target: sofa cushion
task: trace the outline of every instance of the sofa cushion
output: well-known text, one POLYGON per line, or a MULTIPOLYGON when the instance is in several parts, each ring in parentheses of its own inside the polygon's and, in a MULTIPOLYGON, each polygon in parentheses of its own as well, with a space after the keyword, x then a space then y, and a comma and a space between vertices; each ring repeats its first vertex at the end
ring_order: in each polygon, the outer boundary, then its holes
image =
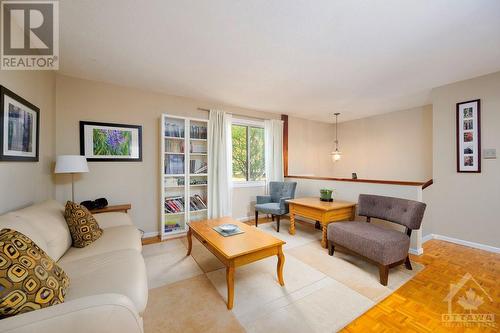
POLYGON ((120 226, 133 225, 132 221, 129 214, 122 212, 107 212, 105 213, 99 213, 93 215, 96 220, 101 228, 104 229, 120 226))
POLYGON ((71 278, 71 285, 67 292, 66 299, 71 300, 87 296, 111 293, 121 294, 130 298, 134 304, 138 312, 142 313, 146 307, 148 295, 146 267, 142 256, 137 250, 124 250, 106 253, 69 262, 60 263, 62 267, 71 278))
POLYGON ((72 239, 72 246, 79 248, 85 247, 91 244, 103 235, 103 231, 99 226, 97 222, 88 209, 83 206, 70 201, 67 201, 65 209, 64 216, 68 225, 72 239))
POLYGON ((128 225, 129 226, 122 226, 107 228, 100 238, 84 248, 79 248, 71 247, 59 261, 61 263, 70 262, 84 258, 107 253, 122 250, 134 250, 140 253, 142 249, 141 238, 140 233, 136 227, 128 225))
POLYGON ((64 207, 56 201, 52 200, 33 205, 11 213, 22 218, 25 220, 44 238, 47 245, 47 254, 56 261, 64 254, 71 245, 72 242, 71 237, 64 215, 64 207))
POLYGON ((47 244, 45 240, 39 232, 33 227, 32 223, 13 213, 8 213, 0 216, 0 230, 6 228, 10 229, 15 230, 23 234, 29 238, 38 246, 47 253, 48 248, 47 244))
POLYGON ((410 238, 404 233, 394 230, 388 229, 365 222, 347 221, 349 222, 336 222, 328 224, 328 240, 333 241, 333 245, 338 244, 377 262, 385 265, 400 261, 406 257, 408 253, 410 242, 410 238))
POLYGON ((68 277, 61 267, 56 263, 39 247, 29 238, 20 232, 10 229, 1 229, 0 234, 0 319, 43 308, 64 302, 66 291, 69 285, 68 277))

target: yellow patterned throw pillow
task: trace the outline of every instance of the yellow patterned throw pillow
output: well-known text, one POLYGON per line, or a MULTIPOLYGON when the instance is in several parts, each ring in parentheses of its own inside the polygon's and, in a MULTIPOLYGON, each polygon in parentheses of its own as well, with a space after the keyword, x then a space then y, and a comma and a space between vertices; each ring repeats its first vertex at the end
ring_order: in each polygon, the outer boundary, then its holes
POLYGON ((66 203, 64 216, 69 227, 70 233, 72 238, 73 246, 78 248, 82 248, 89 245, 96 240, 102 235, 103 231, 99 226, 97 222, 88 209, 85 207, 70 201, 66 203))
POLYGON ((66 291, 69 285, 69 279, 65 272, 41 249, 29 238, 23 234, 11 229, 1 229, 0 234, 0 319, 31 311, 57 304, 63 303, 66 291))

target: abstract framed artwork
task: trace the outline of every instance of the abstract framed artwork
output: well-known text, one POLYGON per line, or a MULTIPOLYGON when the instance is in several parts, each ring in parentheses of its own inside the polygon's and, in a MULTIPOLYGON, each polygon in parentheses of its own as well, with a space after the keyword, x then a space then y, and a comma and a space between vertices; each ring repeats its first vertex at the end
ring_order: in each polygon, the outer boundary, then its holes
POLYGON ((18 161, 37 162, 39 159, 39 117, 40 109, 8 89, 0 85, 0 104, 1 108, 0 115, 0 161, 18 161))
POLYGON ((481 173, 481 145, 480 122, 480 100, 478 99, 455 104, 456 105, 457 147, 457 172, 462 172, 481 173))
POLYGON ((80 121, 80 154, 86 156, 88 161, 142 161, 142 126, 138 125, 133 125, 80 121))

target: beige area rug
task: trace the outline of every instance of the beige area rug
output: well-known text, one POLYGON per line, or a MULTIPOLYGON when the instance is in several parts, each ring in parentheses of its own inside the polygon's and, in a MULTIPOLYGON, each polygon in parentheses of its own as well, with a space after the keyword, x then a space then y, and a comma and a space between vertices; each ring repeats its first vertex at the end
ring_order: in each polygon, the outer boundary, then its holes
POLYGON ((288 234, 289 221, 285 220, 281 222, 280 234, 275 231, 275 223, 260 224, 258 228, 288 242, 284 248, 285 257, 284 274, 285 286, 281 287, 277 282, 276 271, 277 258, 271 257, 236 269, 234 309, 230 312, 226 308, 227 293, 224 266, 200 243, 194 239, 192 256, 186 257, 187 240, 179 239, 145 246, 143 252, 147 266, 150 291, 148 304, 144 317, 145 332, 253 332, 330 332, 337 331, 359 316, 414 276, 423 266, 413 263, 414 271, 408 271, 403 266, 389 270, 389 285, 385 287, 379 284, 377 267, 355 257, 338 253, 331 257, 320 245, 321 232, 310 226, 297 224, 297 233, 293 236, 288 234))
POLYGON ((150 289, 155 288, 203 274, 203 272, 191 256, 186 256, 186 247, 178 238, 170 241, 149 245, 143 247, 143 255, 145 260, 148 277, 148 285, 150 289))

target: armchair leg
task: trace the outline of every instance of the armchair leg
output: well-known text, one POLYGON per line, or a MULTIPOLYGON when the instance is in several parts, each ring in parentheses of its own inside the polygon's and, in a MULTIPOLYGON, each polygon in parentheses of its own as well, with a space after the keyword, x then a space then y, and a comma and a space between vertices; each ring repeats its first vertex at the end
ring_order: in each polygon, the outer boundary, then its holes
POLYGON ((280 224, 280 215, 276 215, 277 225, 277 231, 279 234, 280 224))
POLYGON ((405 260, 405 266, 408 270, 412 270, 412 266, 408 255, 405 260))
POLYGON ((388 282, 389 265, 385 265, 379 264, 379 268, 380 282, 382 285, 387 286, 388 282))
POLYGON ((271 213, 271 218, 273 222, 275 217, 273 214, 272 215, 271 213))
POLYGON ((328 245, 328 252, 330 256, 333 256, 334 254, 334 245, 332 241, 329 240, 327 241, 328 245))
POLYGON ((258 212, 256 209, 255 214, 255 227, 258 227, 258 212))

